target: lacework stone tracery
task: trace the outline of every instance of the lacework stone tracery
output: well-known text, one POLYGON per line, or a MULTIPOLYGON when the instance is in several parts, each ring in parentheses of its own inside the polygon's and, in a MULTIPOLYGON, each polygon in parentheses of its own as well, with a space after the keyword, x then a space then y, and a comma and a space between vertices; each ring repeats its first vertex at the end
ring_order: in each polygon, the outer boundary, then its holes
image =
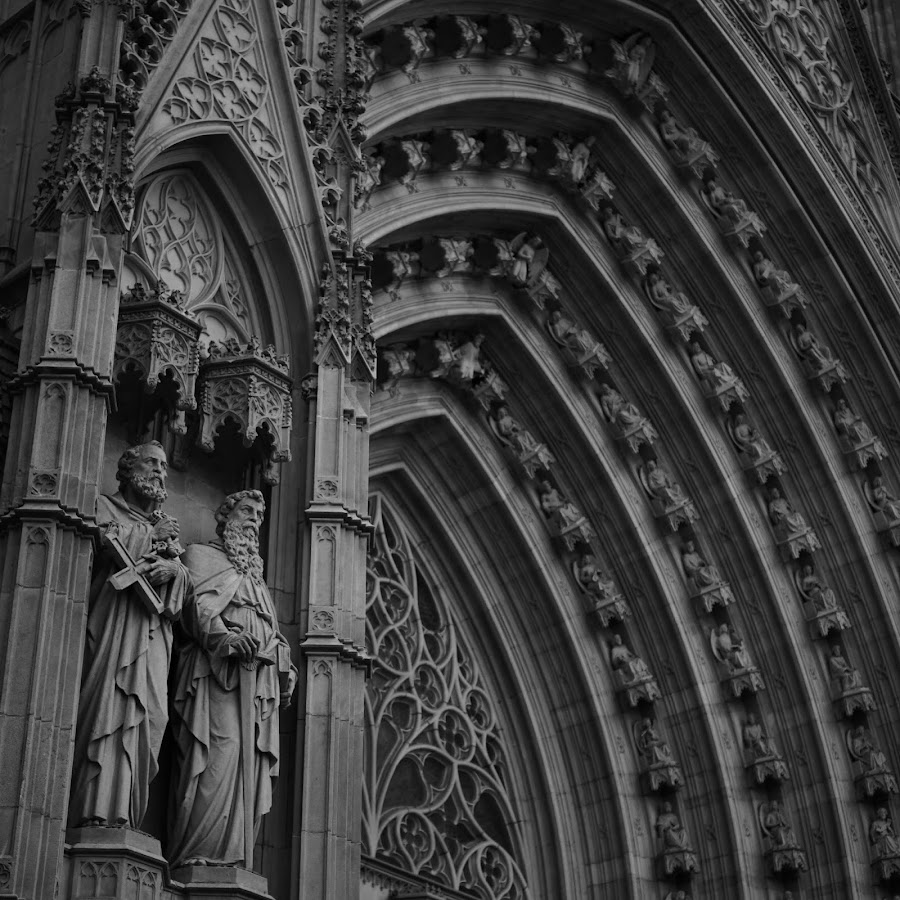
POLYGON ((366 690, 366 758, 363 788, 363 853, 390 862, 428 882, 456 889, 481 900, 525 900, 528 894, 519 859, 516 817, 507 792, 507 764, 496 713, 477 667, 440 595, 428 587, 404 529, 386 512, 380 495, 372 499, 372 517, 376 528, 367 563, 367 646, 375 665, 366 690))

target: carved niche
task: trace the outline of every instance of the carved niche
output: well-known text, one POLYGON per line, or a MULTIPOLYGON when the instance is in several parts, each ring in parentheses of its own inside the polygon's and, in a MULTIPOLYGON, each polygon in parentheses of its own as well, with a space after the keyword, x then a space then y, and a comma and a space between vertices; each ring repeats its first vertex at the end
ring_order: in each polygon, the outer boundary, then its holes
POLYGON ((260 441, 264 457, 263 478, 267 483, 276 484, 279 477, 278 464, 291 459, 290 438, 292 421, 291 380, 288 374, 287 356, 278 356, 273 346, 263 348, 255 338, 244 346, 232 339, 222 344, 212 342, 209 346, 209 356, 200 365, 202 426, 198 441, 203 450, 210 452, 214 450, 219 429, 230 420, 238 426, 244 445, 249 447, 260 441))
POLYGON ((418 561, 414 542, 388 512, 380 495, 372 498, 374 534, 367 561, 366 645, 373 658, 373 673, 366 686, 366 747, 362 799, 362 853, 387 863, 422 887, 422 894, 410 891, 408 896, 425 896, 425 878, 434 890, 447 887, 479 900, 525 900, 527 888, 520 862, 520 840, 516 823, 521 822, 511 798, 504 732, 485 682, 447 605, 438 591, 431 590, 418 561))
POLYGON ((202 326, 187 309, 185 297, 181 292, 169 290, 161 284, 151 290, 138 283, 121 296, 117 328, 113 381, 131 372, 138 377, 147 395, 156 392, 164 375, 170 378, 175 390, 171 430, 182 435, 187 431, 185 416, 187 411, 196 409, 195 389, 199 365, 199 339, 202 326))

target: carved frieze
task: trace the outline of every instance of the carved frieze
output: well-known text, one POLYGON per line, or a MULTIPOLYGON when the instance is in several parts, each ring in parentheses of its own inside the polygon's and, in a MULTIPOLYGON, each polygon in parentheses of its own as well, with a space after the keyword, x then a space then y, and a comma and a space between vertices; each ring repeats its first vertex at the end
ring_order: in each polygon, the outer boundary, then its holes
POLYGON ((200 369, 200 384, 202 424, 198 442, 207 453, 214 450, 218 431, 229 419, 237 425, 245 446, 249 447, 259 440, 265 461, 262 477, 269 483, 278 483, 278 464, 291 459, 290 440, 292 420, 291 381, 286 357, 278 355, 273 347, 262 348, 257 340, 243 346, 233 340, 223 345, 210 343, 208 358, 202 361, 200 369))
POLYGON ((171 429, 177 433, 186 434, 185 412, 196 409, 195 389, 199 366, 199 339, 202 326, 188 310, 185 298, 180 292, 168 290, 162 283, 151 289, 137 283, 121 297, 116 337, 116 347, 113 379, 117 380, 124 374, 130 372, 138 376, 147 394, 152 394, 159 386, 161 377, 168 376, 176 391, 171 429))

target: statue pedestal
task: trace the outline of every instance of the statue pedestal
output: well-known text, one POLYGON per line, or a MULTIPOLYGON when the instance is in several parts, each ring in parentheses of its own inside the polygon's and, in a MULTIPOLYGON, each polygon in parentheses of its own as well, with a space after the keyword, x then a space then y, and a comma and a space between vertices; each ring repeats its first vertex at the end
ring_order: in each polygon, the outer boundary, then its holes
POLYGON ((60 885, 59 900, 100 897, 112 900, 239 900, 270 900, 266 878, 244 869, 226 866, 182 866, 171 871, 162 855, 159 841, 145 833, 122 827, 89 827, 68 830, 66 837, 66 876, 60 885))

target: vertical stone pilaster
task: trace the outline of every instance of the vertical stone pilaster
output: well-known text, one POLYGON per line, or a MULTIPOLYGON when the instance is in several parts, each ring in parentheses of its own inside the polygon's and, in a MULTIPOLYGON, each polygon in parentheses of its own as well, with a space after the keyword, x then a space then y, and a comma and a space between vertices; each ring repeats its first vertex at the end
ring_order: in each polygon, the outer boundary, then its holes
POLYGON ((132 99, 114 84, 125 5, 108 0, 85 4, 77 82, 56 99, 57 124, 36 203, 34 254, 18 368, 9 386, 11 401, 9 438, 0 501, 0 768, 0 859, 4 867, 4 891, 23 900, 54 897, 61 862, 94 535, 94 517, 108 410, 123 240, 132 208, 132 99))
POLYGON ((310 539, 307 631, 301 645, 306 667, 305 726, 300 760, 302 790, 299 889, 304 900, 349 897, 358 891, 361 814, 361 774, 363 763, 363 704, 368 661, 365 651, 365 561, 367 538, 372 529, 368 514, 368 416, 374 369, 374 346, 371 339, 369 315, 371 299, 364 258, 352 257, 338 251, 323 280, 316 335, 316 379, 308 381, 310 409, 310 445, 313 449, 311 501, 306 511, 310 539))

